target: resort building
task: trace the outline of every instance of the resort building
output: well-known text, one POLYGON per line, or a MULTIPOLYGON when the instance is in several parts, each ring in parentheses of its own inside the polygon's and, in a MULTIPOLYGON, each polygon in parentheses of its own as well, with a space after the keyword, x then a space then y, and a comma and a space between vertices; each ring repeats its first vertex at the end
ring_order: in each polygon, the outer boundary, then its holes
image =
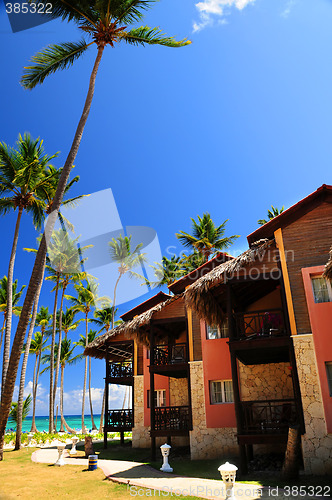
POLYGON ((332 473, 332 289, 329 274, 323 275, 332 241, 332 186, 323 185, 313 193, 256 230, 248 236, 249 249, 236 258, 221 253, 196 270, 169 286, 169 294, 160 292, 122 316, 124 323, 99 337, 86 348, 85 354, 106 359, 106 384, 124 384, 132 387, 132 406, 125 409, 109 409, 106 401, 105 432, 132 430, 133 447, 150 447, 154 455, 157 446, 167 439, 174 446, 189 445, 192 459, 200 459, 240 455, 242 468, 245 473, 248 460, 256 453, 285 450, 289 426, 298 426, 301 436, 301 447, 305 472, 315 474, 332 473))

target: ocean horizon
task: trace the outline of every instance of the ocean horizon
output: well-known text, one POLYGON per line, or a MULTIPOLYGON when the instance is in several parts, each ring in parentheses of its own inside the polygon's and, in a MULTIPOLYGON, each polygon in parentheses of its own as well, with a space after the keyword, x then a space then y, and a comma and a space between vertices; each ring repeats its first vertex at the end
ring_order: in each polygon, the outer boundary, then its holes
MULTIPOLYGON (((49 428, 49 420, 48 416, 36 416, 35 421, 38 432, 48 432, 49 428)), ((81 415, 64 415, 67 423, 73 429, 77 430, 82 428, 81 415)), ((23 422, 22 427, 22 432, 30 432, 31 427, 32 423, 32 416, 28 416, 23 422)), ((91 419, 91 415, 85 415, 84 420, 87 431, 92 429, 91 419)), ((95 425, 99 428, 101 414, 95 414, 94 419, 95 425)), ((8 423, 6 428, 6 432, 13 430, 15 431, 15 425, 8 423)), ((58 415, 57 425, 57 429, 59 432, 61 421, 58 415)))

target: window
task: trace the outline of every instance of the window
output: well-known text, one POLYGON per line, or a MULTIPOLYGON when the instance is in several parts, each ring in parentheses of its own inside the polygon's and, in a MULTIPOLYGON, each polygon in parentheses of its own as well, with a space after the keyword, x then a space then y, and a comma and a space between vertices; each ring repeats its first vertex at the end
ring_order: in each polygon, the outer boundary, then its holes
POLYGON ((210 400, 211 404, 229 403, 234 402, 232 380, 226 380, 224 381, 210 381, 210 400))
POLYGON ((331 397, 332 395, 332 362, 326 362, 325 364, 326 368, 327 378, 329 387, 330 395, 331 397))
POLYGON ((207 339, 212 339, 227 338, 228 336, 228 324, 227 317, 222 323, 221 325, 207 325, 207 339))
POLYGON ((313 289, 314 299, 316 303, 331 302, 332 300, 332 290, 331 285, 327 280, 322 277, 316 277, 312 278, 312 285, 313 289))
MULTIPOLYGON (((155 390, 154 393, 154 403, 155 407, 166 407, 166 390, 155 390)), ((147 393, 147 402, 148 406, 146 407, 150 408, 150 390, 148 390, 147 393)))

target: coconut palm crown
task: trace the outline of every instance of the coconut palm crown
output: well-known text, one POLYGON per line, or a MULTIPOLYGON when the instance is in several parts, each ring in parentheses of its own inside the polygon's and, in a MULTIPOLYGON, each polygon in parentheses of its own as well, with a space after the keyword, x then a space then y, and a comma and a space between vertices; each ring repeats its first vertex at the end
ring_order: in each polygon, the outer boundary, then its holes
POLYGON ((174 37, 167 36, 157 27, 142 26, 128 28, 132 25, 142 20, 144 12, 152 6, 157 0, 54 0, 52 4, 52 17, 60 17, 68 22, 73 21, 82 33, 90 39, 88 43, 83 37, 80 41, 49 45, 31 59, 32 65, 25 68, 21 82, 24 87, 30 89, 43 82, 47 76, 59 70, 65 69, 73 64, 90 46, 94 45, 103 50, 107 45, 113 47, 120 42, 125 42, 132 45, 152 45, 156 44, 171 47, 181 47, 192 43, 186 39, 176 41, 174 37))

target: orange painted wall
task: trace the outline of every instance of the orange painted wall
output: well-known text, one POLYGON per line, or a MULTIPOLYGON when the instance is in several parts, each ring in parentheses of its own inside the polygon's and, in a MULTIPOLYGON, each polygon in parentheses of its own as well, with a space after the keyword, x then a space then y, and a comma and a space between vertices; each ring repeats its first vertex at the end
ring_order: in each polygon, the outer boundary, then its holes
POLYGON ((332 433, 332 398, 329 392, 325 362, 332 362, 332 302, 320 303, 315 303, 314 298, 311 281, 311 277, 322 275, 325 266, 318 266, 316 267, 306 268, 302 269, 302 273, 311 326, 312 330, 321 389, 325 414, 327 429, 327 433, 332 433))
MULTIPOLYGON (((147 357, 147 349, 145 346, 143 349, 143 365, 144 387, 144 426, 150 426, 150 408, 148 408, 147 391, 150 390, 150 376, 149 369, 150 361, 147 357)), ((169 378, 165 376, 154 375, 155 390, 162 389, 166 389, 166 405, 169 406, 169 378)))
MULTIPOLYGON (((209 381, 218 380, 232 380, 231 371, 230 356, 227 342, 227 338, 208 340, 206 337, 206 326, 204 321, 200 321, 201 328, 202 350, 203 367, 205 396, 206 414, 206 424, 208 428, 236 427, 236 421, 234 403, 210 404, 210 400, 209 381)), ((193 386, 191 390, 196 390, 193 386)))

